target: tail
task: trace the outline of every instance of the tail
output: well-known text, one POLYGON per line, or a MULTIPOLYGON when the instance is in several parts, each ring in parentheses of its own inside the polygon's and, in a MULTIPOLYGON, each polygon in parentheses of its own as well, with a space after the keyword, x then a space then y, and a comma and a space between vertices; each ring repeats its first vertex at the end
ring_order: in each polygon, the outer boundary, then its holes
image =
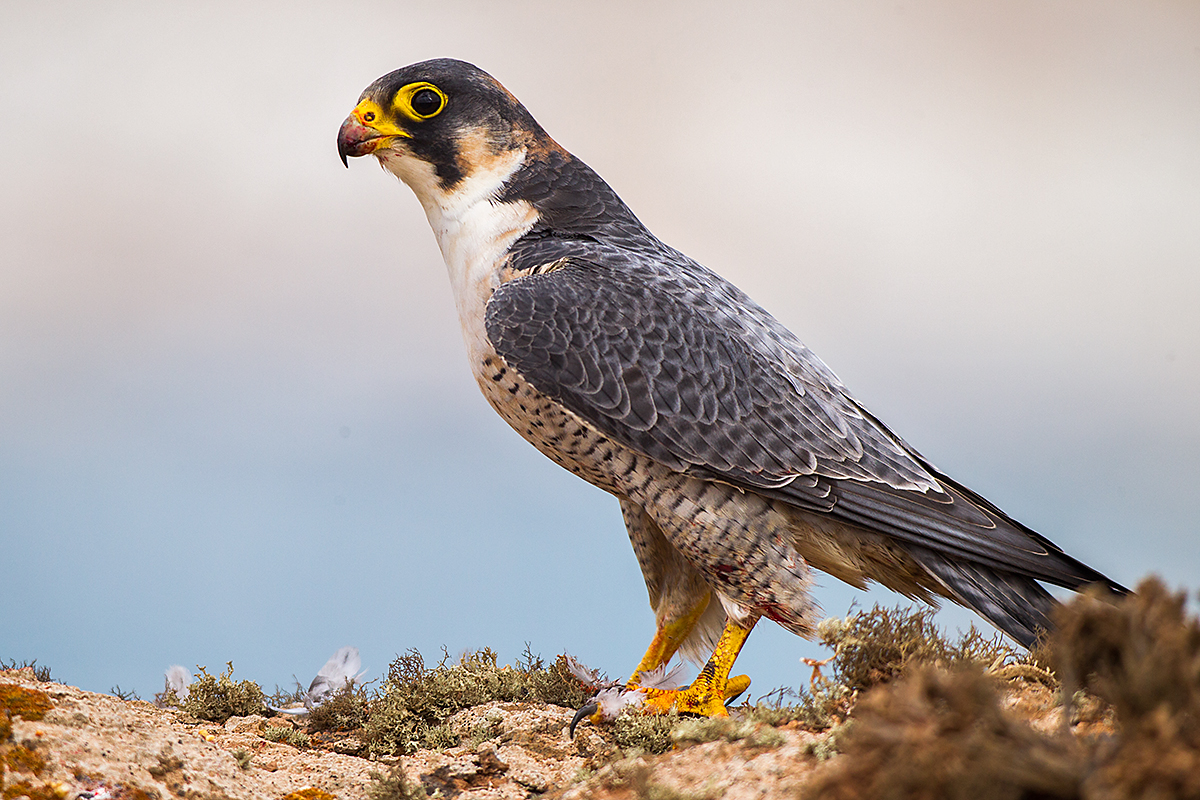
MULTIPOLYGON (((1058 602, 1042 585, 1029 576, 998 570, 988 566, 959 559, 948 558, 934 551, 921 548, 909 548, 916 558, 942 585, 954 601, 973 610, 1026 648, 1031 649, 1043 634, 1052 628, 1051 615, 1058 602)), ((1125 588, 1108 580, 1100 584, 1117 594, 1128 593, 1125 588)), ((1078 589, 1083 585, 1070 588, 1078 589)))

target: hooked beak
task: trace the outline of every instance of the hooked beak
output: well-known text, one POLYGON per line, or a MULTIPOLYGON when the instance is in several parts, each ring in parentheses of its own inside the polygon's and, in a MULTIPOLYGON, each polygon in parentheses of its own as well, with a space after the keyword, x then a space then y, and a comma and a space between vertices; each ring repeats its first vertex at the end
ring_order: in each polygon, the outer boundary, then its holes
POLYGON ((370 154, 381 148, 388 146, 396 137, 411 138, 411 134, 388 120, 380 106, 372 100, 366 99, 359 103, 342 124, 338 136, 338 154, 343 164, 348 167, 348 157, 356 157, 370 154))
POLYGON ((362 123, 355 114, 351 114, 343 123, 339 131, 337 142, 339 156, 343 164, 348 168, 348 157, 356 157, 369 154, 379 147, 384 137, 378 132, 373 130, 362 123))

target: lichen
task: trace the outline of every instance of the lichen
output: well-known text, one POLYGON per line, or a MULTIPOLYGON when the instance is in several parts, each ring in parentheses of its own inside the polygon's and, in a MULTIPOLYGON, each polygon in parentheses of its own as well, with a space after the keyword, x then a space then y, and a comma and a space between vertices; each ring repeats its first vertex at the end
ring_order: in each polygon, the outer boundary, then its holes
POLYGON ((261 736, 267 740, 291 745, 298 748, 304 748, 310 746, 311 738, 308 733, 283 726, 273 726, 269 725, 263 728, 261 736))
POLYGON ((337 800, 336 796, 315 787, 307 787, 284 795, 280 800, 337 800))
POLYGON ((351 681, 337 691, 324 702, 311 711, 308 717, 307 725, 310 732, 327 731, 345 731, 360 728, 366 723, 368 699, 365 689, 358 687, 351 681))
POLYGON ((232 681, 233 662, 229 661, 226 670, 216 677, 209 675, 203 666, 198 667, 200 674, 190 686, 187 697, 179 704, 183 711, 199 719, 223 723, 232 716, 244 716, 266 713, 263 690, 256 683, 246 680, 236 682, 232 681))
POLYGON ((29 721, 41 720, 54 705, 47 694, 39 690, 26 688, 15 684, 0 684, 0 713, 5 713, 11 716, 17 716, 29 721))
POLYGON ((849 715, 857 694, 843 684, 824 678, 814 679, 809 689, 794 690, 786 688, 778 689, 768 695, 769 701, 761 700, 754 705, 738 706, 737 711, 742 718, 778 727, 795 721, 804 729, 816 732, 824 731, 836 725, 849 715))
POLYGON ((682 720, 670 733, 670 741, 677 746, 685 746, 714 741, 741 742, 750 748, 769 749, 781 746, 787 740, 773 725, 745 718, 721 717, 682 720))
POLYGON ((673 711, 666 714, 649 713, 636 707, 628 707, 621 712, 612 723, 611 734, 614 742, 628 755, 648 754, 655 755, 667 752, 673 747, 672 732, 680 722, 679 716, 673 711))
POLYGON ((514 666, 498 666, 496 653, 488 648, 464 654, 456 663, 451 663, 448 654, 433 669, 427 668, 420 653, 413 649, 390 664, 388 675, 374 698, 369 701, 364 735, 372 755, 408 754, 421 747, 444 748, 456 744, 459 739, 448 730, 447 719, 462 709, 490 702, 543 702, 574 708, 584 703, 587 698, 580 681, 570 673, 564 655, 548 666, 527 649, 514 666))
POLYGON ((428 796, 426 791, 420 783, 410 779, 402 765, 398 763, 389 768, 386 774, 372 770, 368 774, 371 781, 366 788, 366 795, 369 800, 424 800, 428 796))
POLYGON ((249 751, 244 748, 238 748, 230 753, 240 768, 244 771, 249 770, 253 756, 249 751))

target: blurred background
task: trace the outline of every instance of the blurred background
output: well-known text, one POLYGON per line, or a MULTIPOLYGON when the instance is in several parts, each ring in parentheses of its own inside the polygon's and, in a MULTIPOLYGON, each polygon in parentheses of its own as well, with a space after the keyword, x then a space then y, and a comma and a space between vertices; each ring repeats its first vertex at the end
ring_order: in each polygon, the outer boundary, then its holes
MULTIPOLYGON (((1175 588, 1200 586, 1200 6, 1191 0, 1129 2, 605 3, 592 6, 549 2, 101 3, 6 0, 0 14, 0 659, 37 660, 61 680, 92 690, 159 691, 167 664, 235 669, 269 688, 309 679, 339 645, 356 644, 373 679, 410 646, 428 656, 491 645, 508 662, 528 644, 547 658, 565 650, 617 677, 631 670, 653 633, 653 615, 614 500, 545 460, 495 416, 472 384, 440 254, 415 197, 368 159, 339 164, 334 136, 363 88, 384 72, 434 56, 466 58, 500 78, 558 141, 601 173, 660 237, 733 280, 793 329, 872 410, 934 462, 1086 562, 1127 585, 1154 571, 1175 588)), ((808 680, 797 659, 823 650, 764 622, 738 662, 758 693, 808 680)), ((865 595, 823 576, 817 596, 829 614, 896 599, 882 590, 865 595)), ((974 617, 953 609, 940 616, 953 629, 974 617)))

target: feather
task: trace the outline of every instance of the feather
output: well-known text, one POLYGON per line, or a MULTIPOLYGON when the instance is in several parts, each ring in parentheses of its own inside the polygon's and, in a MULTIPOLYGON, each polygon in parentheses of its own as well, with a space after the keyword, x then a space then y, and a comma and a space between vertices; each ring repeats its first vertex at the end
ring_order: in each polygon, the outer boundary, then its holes
POLYGON ((328 700, 331 696, 348 684, 359 679, 366 671, 360 671, 361 660, 358 648, 351 646, 343 646, 330 658, 313 679, 303 699, 304 705, 300 707, 283 708, 267 705, 268 710, 276 714, 299 716, 305 715, 328 700))
POLYGON ((165 671, 165 685, 164 692, 174 692, 175 696, 180 700, 184 699, 188 696, 189 690, 189 685, 192 681, 193 677, 189 670, 180 665, 171 665, 165 671))
POLYGON ((675 690, 686 684, 681 678, 683 665, 678 663, 668 670, 668 664, 665 663, 654 669, 638 673, 636 680, 642 689, 652 689, 675 690))
POLYGON ((305 705, 310 709, 319 705, 348 683, 361 677, 366 671, 360 672, 361 660, 358 648, 351 646, 346 646, 339 649, 321 669, 311 682, 305 700, 305 705))

